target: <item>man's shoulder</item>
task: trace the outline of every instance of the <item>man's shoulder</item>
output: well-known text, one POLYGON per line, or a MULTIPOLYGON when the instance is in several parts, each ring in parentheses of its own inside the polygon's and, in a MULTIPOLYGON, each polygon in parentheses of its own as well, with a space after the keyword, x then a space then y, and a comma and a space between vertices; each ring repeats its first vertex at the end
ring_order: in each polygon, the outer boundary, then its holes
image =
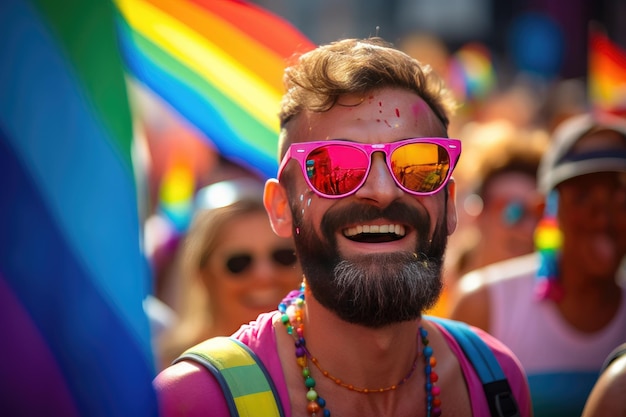
POLYGON ((437 318, 436 323, 444 329, 448 335, 446 338, 451 349, 457 356, 459 364, 466 378, 470 392, 484 392, 479 387, 483 384, 491 384, 478 375, 486 375, 490 378, 494 378, 498 375, 504 375, 520 409, 520 415, 526 416, 530 414, 530 395, 526 376, 523 367, 513 352, 505 345, 490 334, 479 328, 456 320, 437 318), (463 343, 463 335, 459 338, 448 330, 460 327, 473 333, 470 343, 463 343), (484 344, 481 349, 481 344, 474 339, 480 339, 484 344))
MULTIPOLYGON (((200 362, 192 358, 185 358, 161 371, 152 382, 158 397, 162 417, 186 417, 205 416, 210 409, 212 416, 229 416, 228 408, 221 385, 211 371, 200 362)), ((251 352, 251 355, 257 355, 267 367, 270 363, 275 367, 280 367, 273 337, 272 322, 275 312, 261 314, 255 321, 242 326, 231 338, 237 340, 239 344, 251 352)), ((211 352, 216 353, 214 341, 228 338, 218 337, 202 342, 192 349, 194 352, 207 354, 211 352)), ((272 368, 268 371, 275 377, 276 370, 272 368)), ((223 348, 229 348, 220 343, 223 348)))
MULTIPOLYGON (((473 331, 484 341, 493 353, 509 383, 518 401, 518 402, 527 401, 530 397, 526 373, 519 359, 511 349, 498 339, 489 333, 477 327, 470 326, 473 331)), ((528 403, 522 406, 525 407, 528 403)))
POLYGON ((495 285, 513 285, 524 281, 533 280, 539 265, 539 258, 537 253, 529 254, 505 260, 492 264, 488 265, 467 273, 460 278, 459 285, 463 288, 476 288, 487 287, 495 285))
POLYGON ((515 367, 521 368, 521 365, 517 359, 514 353, 503 343, 493 335, 477 327, 469 325, 470 329, 475 332, 480 339, 484 342, 495 355, 499 362, 503 361, 500 359, 505 359, 508 361, 512 358, 514 362, 515 367))
POLYGON ((192 417, 205 415, 208 409, 218 409, 223 406, 225 414, 218 413, 214 415, 228 415, 226 406, 219 399, 223 398, 220 386, 212 376, 202 365, 189 361, 181 361, 161 371, 156 377, 153 382, 159 403, 160 410, 163 417, 192 417))
MULTIPOLYGON (((498 360, 500 362, 500 358, 513 358, 516 366, 519 364, 516 357, 509 348, 489 333, 480 328, 464 322, 446 318, 436 318, 435 322, 445 329, 456 342, 461 346, 461 341, 455 337, 455 333, 451 331, 456 327, 464 327, 470 331, 487 346, 498 360)), ((428 320, 433 317, 427 316, 428 320)))

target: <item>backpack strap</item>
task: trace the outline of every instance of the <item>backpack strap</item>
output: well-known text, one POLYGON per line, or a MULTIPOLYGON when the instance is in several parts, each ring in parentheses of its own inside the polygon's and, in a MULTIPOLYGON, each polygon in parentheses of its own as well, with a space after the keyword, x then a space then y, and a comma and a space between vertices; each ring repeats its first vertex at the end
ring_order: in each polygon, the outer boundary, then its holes
POLYGON ((476 371, 483 385, 484 390, 489 407, 491 415, 499 417, 520 417, 519 409, 505 374, 495 356, 488 346, 466 323, 430 316, 426 316, 427 319, 437 323, 447 330, 456 340, 471 363, 476 371))
POLYGON ((217 380, 224 394, 231 417, 285 417, 282 405, 274 384, 266 368, 250 348, 238 340, 228 337, 216 337, 207 340, 189 349, 173 362, 176 363, 185 360, 191 360, 204 366, 217 380))

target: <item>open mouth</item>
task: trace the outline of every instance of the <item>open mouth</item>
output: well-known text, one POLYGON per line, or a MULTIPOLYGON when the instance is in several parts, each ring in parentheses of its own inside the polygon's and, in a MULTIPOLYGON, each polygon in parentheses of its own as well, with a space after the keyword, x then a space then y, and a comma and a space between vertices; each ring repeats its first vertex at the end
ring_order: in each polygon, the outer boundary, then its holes
POLYGON ((362 243, 380 243, 396 241, 404 237, 406 233, 404 225, 394 224, 390 224, 388 225, 360 225, 348 228, 343 231, 343 235, 350 240, 362 243))

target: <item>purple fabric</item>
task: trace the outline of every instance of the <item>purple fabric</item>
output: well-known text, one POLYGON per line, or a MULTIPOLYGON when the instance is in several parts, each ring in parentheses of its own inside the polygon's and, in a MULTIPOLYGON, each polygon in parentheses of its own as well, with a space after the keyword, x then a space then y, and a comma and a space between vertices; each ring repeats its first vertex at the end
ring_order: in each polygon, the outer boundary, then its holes
POLYGON ((0 316, 0 331, 5 335, 0 346, 0 392, 0 408, 5 415, 22 416, 49 415, 50 409, 66 417, 80 416, 63 375, 58 367, 55 359, 31 318, 15 296, 2 275, 0 273, 0 305, 2 309, 0 316))

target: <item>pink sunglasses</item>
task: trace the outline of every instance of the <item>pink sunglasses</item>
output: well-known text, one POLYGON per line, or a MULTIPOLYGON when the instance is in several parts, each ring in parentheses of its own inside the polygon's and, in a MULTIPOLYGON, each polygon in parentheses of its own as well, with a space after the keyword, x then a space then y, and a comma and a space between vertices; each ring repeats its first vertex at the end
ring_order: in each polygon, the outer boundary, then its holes
POLYGON ((291 144, 281 162, 278 173, 279 179, 289 160, 295 159, 300 165, 304 178, 311 189, 318 195, 325 198, 342 198, 355 193, 365 182, 371 167, 373 152, 381 152, 385 154, 388 168, 397 185, 404 191, 417 196, 426 196, 434 194, 443 188, 450 178, 461 152, 461 143, 458 139, 440 138, 413 138, 385 144, 368 144, 339 140, 317 141, 291 144))

